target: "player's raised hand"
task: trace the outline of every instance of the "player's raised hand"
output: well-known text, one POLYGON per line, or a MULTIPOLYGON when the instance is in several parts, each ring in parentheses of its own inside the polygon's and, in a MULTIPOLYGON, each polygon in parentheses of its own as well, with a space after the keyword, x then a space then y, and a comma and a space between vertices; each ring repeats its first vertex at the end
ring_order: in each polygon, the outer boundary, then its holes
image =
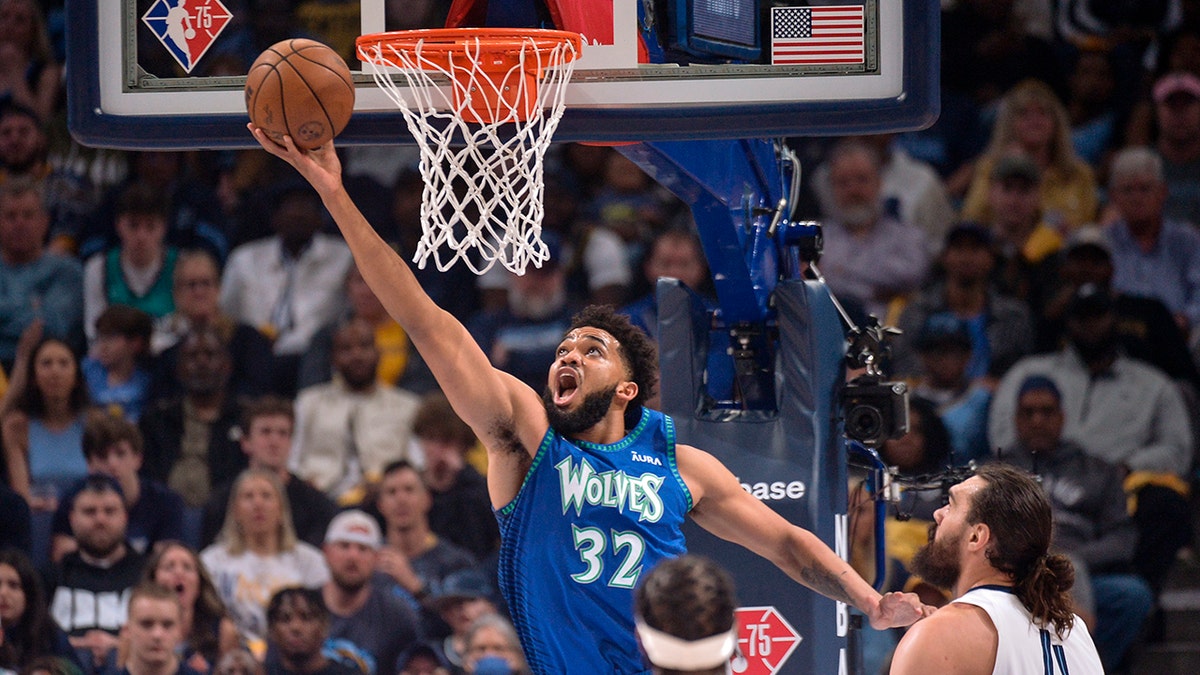
POLYGON ((926 607, 914 593, 891 592, 883 595, 869 617, 871 626, 879 631, 887 628, 907 626, 926 616, 926 607))
POLYGON ((303 150, 296 146, 292 138, 286 134, 282 138, 282 144, 271 139, 263 130, 252 123, 248 123, 247 127, 254 137, 267 152, 288 162, 323 196, 329 195, 341 188, 341 166, 335 150, 332 141, 311 150, 303 150))

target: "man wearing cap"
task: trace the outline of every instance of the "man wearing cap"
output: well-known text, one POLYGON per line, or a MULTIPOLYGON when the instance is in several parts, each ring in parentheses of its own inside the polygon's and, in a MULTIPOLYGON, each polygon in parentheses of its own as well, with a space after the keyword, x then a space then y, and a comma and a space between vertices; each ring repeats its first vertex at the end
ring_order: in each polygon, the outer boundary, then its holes
POLYGON ((943 278, 925 288, 903 311, 897 324, 903 332, 893 343, 892 375, 913 378, 922 374, 912 341, 921 331, 927 318, 943 312, 964 320, 970 333, 972 352, 966 375, 971 379, 1000 374, 1019 358, 1033 350, 1033 325, 1029 311, 1022 301, 1001 294, 994 284, 993 273, 997 260, 994 235, 990 229, 978 223, 965 222, 957 225, 948 232, 940 257, 943 278))
POLYGON ((420 640, 419 620, 406 593, 374 572, 382 543, 380 528, 374 518, 359 510, 349 510, 338 514, 330 523, 322 549, 330 572, 330 579, 322 588, 322 596, 331 616, 329 635, 332 648, 357 655, 370 669, 369 675, 390 675, 394 672, 399 656, 420 640))
POLYGON ((1170 189, 1165 209, 1168 216, 1200 224, 1200 78, 1188 72, 1173 72, 1160 78, 1153 89, 1158 136, 1156 148, 1164 159, 1164 178, 1170 189))
POLYGON ((1165 305, 1158 299, 1113 291, 1111 287, 1113 275, 1112 245, 1106 233, 1099 227, 1089 226, 1074 231, 1068 238, 1061 255, 1055 288, 1047 292, 1047 299, 1035 321, 1037 336, 1037 352, 1056 351, 1061 345, 1065 334, 1064 318, 1066 309, 1077 290, 1086 283, 1108 290, 1112 294, 1121 346, 1127 355, 1154 365, 1174 380, 1189 383, 1200 393, 1200 376, 1188 347, 1186 337, 1165 305))
POLYGON ((1035 307, 1040 304, 1039 293, 1048 284, 1052 274, 1051 258, 1062 246, 1062 236, 1042 220, 1041 171, 1033 160, 1021 153, 1002 157, 994 163, 988 188, 988 202, 990 219, 987 224, 995 235, 1000 256, 999 278, 1002 291, 1025 300, 1035 307))
POLYGON ((1200 234, 1192 224, 1167 217, 1164 210, 1168 192, 1162 159, 1157 152, 1145 147, 1125 148, 1114 156, 1110 169, 1109 190, 1110 202, 1120 218, 1108 226, 1106 233, 1111 244, 1114 269, 1113 286, 1116 291, 1159 299, 1171 311, 1180 327, 1193 341, 1200 333, 1200 234))
POLYGON ((972 460, 980 460, 989 454, 986 433, 987 412, 991 398, 991 388, 967 376, 967 369, 972 353, 970 332, 966 322, 948 313, 938 313, 928 317, 915 342, 924 375, 913 385, 913 394, 928 400, 937 406, 937 414, 949 432, 954 465, 965 465, 972 460))
POLYGON ((1088 455, 1080 445, 1062 437, 1064 419, 1061 394, 1054 381, 1042 375, 1030 375, 1020 384, 1015 415, 1016 443, 997 452, 997 459, 1037 475, 1051 503, 1054 526, 1052 547, 1072 557, 1077 573, 1075 597, 1078 605, 1083 597, 1091 599, 1095 606, 1083 608, 1095 616, 1093 635, 1104 664, 1110 672, 1119 667, 1153 605, 1152 591, 1142 578, 1133 573, 1133 557, 1138 533, 1127 511, 1120 470, 1104 460, 1088 455))
POLYGON ((1154 367, 1126 356, 1119 348, 1112 294, 1100 287, 1084 283, 1072 298, 1066 313, 1067 345, 1056 353, 1026 357, 1013 366, 997 387, 989 416, 989 440, 992 448, 1012 447, 1017 440, 1014 422, 1020 385, 1033 374, 1050 378, 1060 391, 1064 421, 1063 436, 1079 443, 1088 453, 1122 469, 1126 493, 1136 500, 1135 521, 1140 533, 1134 564, 1153 589, 1160 590, 1177 551, 1190 541, 1186 479, 1192 460, 1193 440, 1187 408, 1176 384, 1154 367))

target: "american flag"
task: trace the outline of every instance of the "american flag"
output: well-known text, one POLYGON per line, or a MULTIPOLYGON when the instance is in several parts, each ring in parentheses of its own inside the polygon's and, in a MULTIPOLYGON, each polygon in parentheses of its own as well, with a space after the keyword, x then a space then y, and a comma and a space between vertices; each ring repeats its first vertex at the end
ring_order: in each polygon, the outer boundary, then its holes
POLYGON ((771 56, 773 65, 813 65, 856 64, 864 62, 864 7, 860 5, 845 6, 799 7, 772 7, 772 33, 771 56))

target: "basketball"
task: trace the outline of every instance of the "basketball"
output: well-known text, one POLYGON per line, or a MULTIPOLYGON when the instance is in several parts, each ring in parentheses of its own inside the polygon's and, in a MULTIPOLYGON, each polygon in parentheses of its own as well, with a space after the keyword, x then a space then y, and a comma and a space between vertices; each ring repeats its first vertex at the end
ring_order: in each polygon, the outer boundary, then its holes
POLYGON ((247 110, 251 121, 263 130, 269 138, 282 146, 284 134, 290 135, 297 147, 307 150, 318 147, 330 141, 344 129, 353 111, 355 92, 350 70, 341 56, 328 46, 313 40, 296 38, 278 42, 267 49, 255 60, 248 73, 244 91, 247 110))

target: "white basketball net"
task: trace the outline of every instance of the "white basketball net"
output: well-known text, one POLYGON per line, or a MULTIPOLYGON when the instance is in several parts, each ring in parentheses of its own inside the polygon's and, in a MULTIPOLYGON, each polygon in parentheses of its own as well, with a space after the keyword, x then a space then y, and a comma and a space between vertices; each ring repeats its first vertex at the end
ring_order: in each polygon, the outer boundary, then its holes
POLYGON ((539 268, 550 256, 540 236, 544 211, 543 157, 564 110, 565 86, 573 73, 576 46, 565 40, 550 49, 526 37, 520 44, 518 61, 502 78, 479 67, 482 51, 479 38, 466 38, 457 52, 423 50, 424 41, 405 49, 376 42, 360 52, 370 67, 375 82, 400 109, 420 149, 420 170, 425 180, 421 213, 423 233, 413 260, 422 269, 431 255, 439 272, 462 259, 475 274, 483 274, 497 262, 516 274, 522 274, 530 262, 539 268), (471 110, 472 98, 482 95, 495 102, 487 112, 471 110), (535 92, 530 91, 526 72, 542 73, 535 92), (404 75, 408 85, 407 93, 390 75, 395 69, 404 75), (535 101, 527 112, 518 110, 519 101, 535 101), (406 96, 416 96, 413 104, 406 96))

